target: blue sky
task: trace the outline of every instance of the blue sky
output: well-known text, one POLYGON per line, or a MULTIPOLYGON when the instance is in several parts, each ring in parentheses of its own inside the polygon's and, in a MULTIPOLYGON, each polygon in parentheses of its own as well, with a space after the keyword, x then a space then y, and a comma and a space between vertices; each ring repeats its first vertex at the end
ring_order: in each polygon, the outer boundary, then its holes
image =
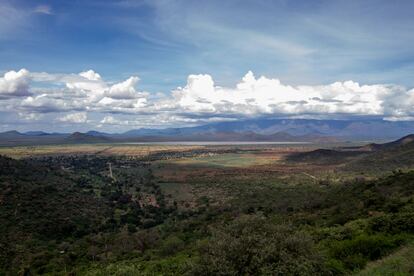
MULTIPOLYGON (((56 79, 56 75, 69 75, 92 70, 100 75, 107 85, 103 89, 134 76, 139 78, 134 89, 143 97, 144 91, 147 105, 160 105, 160 98, 167 97, 174 98, 172 91, 188 86, 189 75, 209 75, 214 81, 214 86, 235 87, 247 72, 252 71, 257 79, 261 76, 271 79, 276 79, 286 86, 325 86, 337 82, 353 81, 361 85, 394 85, 393 91, 402 90, 410 100, 414 83, 414 19, 412 15, 414 1, 367 0, 363 1, 290 1, 286 0, 274 1, 255 0, 249 1, 131 1, 34 1, 0 0, 0 76, 12 70, 17 72, 23 68, 31 72, 27 76, 27 97, 51 93, 52 86, 67 87, 68 82, 56 79), (55 76, 54 80, 49 83, 32 76, 42 72, 55 76)), ((90 105, 72 109, 59 110, 63 116, 86 111, 87 117, 98 118, 82 125, 71 124, 72 129, 95 127, 106 115, 118 120, 114 114, 127 117, 131 120, 147 112, 166 115, 166 110, 158 112, 149 109, 123 112, 111 110, 100 110, 90 105)), ((176 107, 175 115, 192 118, 206 112, 209 117, 226 117, 233 109, 222 112, 217 109, 180 109, 176 107)), ((376 99, 384 105, 382 111, 375 110, 374 115, 410 118, 411 114, 404 110, 396 114, 390 114, 383 99, 376 94, 376 99)), ((27 125, 16 116, 3 109, 8 122, 1 122, 4 130, 10 128, 10 122, 15 120, 17 128, 26 129, 27 125)), ((23 98, 15 99, 7 95, 7 100, 19 105, 20 113, 35 118, 38 111, 22 107, 23 98)), ((59 116, 44 108, 47 112, 40 114, 47 119, 59 116)), ((170 123, 174 125, 186 124, 185 120, 170 123)), ((38 119, 36 127, 42 128, 42 119, 38 119)), ((218 100, 230 101, 230 97, 224 96, 218 100)), ((268 93, 277 93, 272 85, 268 93)), ((302 108, 294 108, 300 116, 302 108)), ((65 99, 71 98, 65 89, 65 99)), ((211 97, 206 96, 211 103, 215 103, 211 97)), ((115 129, 114 124, 105 129, 115 129)), ((198 98, 205 98, 194 91, 198 98)), ((3 93, 13 94, 10 89, 3 93)), ((124 130, 132 125, 123 125, 124 130)), ((358 115, 365 114, 358 109, 358 115)), ((337 112, 334 108, 329 114, 337 112)), ((206 81, 200 77, 197 81, 206 81)), ((176 99, 169 99, 176 104, 176 99)))

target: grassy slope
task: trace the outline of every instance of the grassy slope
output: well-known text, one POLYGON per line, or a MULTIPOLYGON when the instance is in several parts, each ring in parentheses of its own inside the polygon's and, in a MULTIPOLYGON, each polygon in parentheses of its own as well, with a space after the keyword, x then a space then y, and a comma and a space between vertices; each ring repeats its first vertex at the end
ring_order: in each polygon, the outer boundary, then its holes
POLYGON ((403 169, 412 168, 414 165, 414 141, 406 144, 401 145, 397 145, 382 149, 374 152, 365 157, 357 159, 351 162, 344 167, 348 170, 357 172, 370 171, 375 172, 381 174, 381 172, 394 170, 395 169, 403 169))

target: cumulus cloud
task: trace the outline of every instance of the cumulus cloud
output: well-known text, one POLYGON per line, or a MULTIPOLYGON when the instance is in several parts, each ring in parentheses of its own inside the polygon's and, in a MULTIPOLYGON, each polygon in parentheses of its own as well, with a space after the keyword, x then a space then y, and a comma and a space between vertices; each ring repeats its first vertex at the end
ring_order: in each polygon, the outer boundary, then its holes
POLYGON ((216 121, 231 120, 237 118, 266 116, 319 118, 331 116, 337 118, 355 116, 375 116, 390 120, 414 120, 414 89, 407 89, 403 86, 378 84, 370 85, 362 85, 353 81, 336 82, 331 84, 312 86, 290 86, 277 79, 263 76, 257 77, 250 70, 234 87, 223 87, 216 84, 209 74, 189 75, 185 85, 172 90, 170 94, 160 96, 137 90, 139 79, 136 75, 115 83, 105 81, 97 72, 90 70, 74 74, 56 74, 31 72, 23 70, 6 72, 0 80, 0 108, 6 112, 17 111, 24 118, 38 118, 34 114, 52 114, 62 112, 69 113, 57 120, 74 123, 84 123, 88 121, 87 114, 94 114, 104 119, 96 121, 102 125, 137 126, 166 125, 186 125, 216 121))
POLYGON ((96 81, 97 81, 101 80, 101 76, 97 73, 92 70, 87 70, 89 71, 86 71, 79 73, 79 75, 89 80, 96 81))
POLYGON ((413 90, 408 91, 402 87, 393 85, 361 85, 354 81, 336 82, 328 85, 312 86, 299 86, 295 87, 283 84, 277 79, 272 79, 264 77, 255 78, 252 72, 248 72, 234 88, 226 88, 214 85, 212 78, 208 75, 189 75, 186 87, 176 89, 173 93, 174 100, 178 107, 190 112, 221 113, 227 113, 251 115, 274 114, 296 115, 301 114, 338 114, 361 115, 407 116, 413 112, 410 107, 414 104, 413 90))
POLYGON ((139 80, 139 78, 137 77, 131 77, 126 80, 122 82, 112 85, 107 92, 106 95, 107 96, 114 99, 133 99, 137 97, 138 95, 136 89, 135 91, 135 86, 139 80))
POLYGON ((128 110, 130 110, 129 112, 135 111, 137 112, 142 108, 146 106, 147 100, 146 98, 130 99, 116 99, 108 97, 104 97, 98 102, 96 104, 97 107, 109 110, 128 113, 128 110))
POLYGON ((7 72, 0 82, 0 86, 2 89, 3 98, 7 98, 21 96, 28 96, 20 102, 19 107, 28 111, 45 113, 63 111, 79 111, 86 110, 100 112, 112 112, 131 113, 136 112, 147 104, 148 93, 136 90, 136 85, 140 78, 132 76, 126 80, 115 84, 107 82, 96 72, 92 70, 83 71, 78 74, 52 74, 44 72, 30 72, 23 69, 18 72, 13 71, 7 72), (31 83, 36 83, 36 87, 32 88, 32 95, 28 91, 31 83))
POLYGON ((68 114, 58 119, 58 121, 64 122, 75 123, 86 123, 88 118, 87 117, 87 113, 85 112, 77 112, 79 113, 74 113, 68 114))
POLYGON ((30 95, 29 88, 30 76, 29 71, 25 69, 22 69, 18 71, 10 71, 5 73, 3 77, 0 78, 0 99, 4 98, 17 97, 21 97, 30 95))
POLYGON ((76 76, 68 77, 64 76, 59 80, 65 83, 66 87, 76 93, 84 93, 85 97, 96 98, 103 96, 104 92, 107 88, 107 84, 102 80, 100 75, 92 70, 88 70, 80 73, 76 76))
POLYGON ((35 112, 44 113, 57 112, 68 111, 74 109, 76 109, 73 101, 56 98, 54 98, 47 94, 42 94, 34 96, 30 96, 26 98, 20 103, 19 107, 29 112, 35 112))
POLYGON ((103 80, 100 75, 92 70, 88 70, 78 74, 79 78, 73 76, 72 78, 65 77, 61 78, 61 81, 65 82, 66 87, 75 93, 82 94, 93 102, 99 102, 106 99, 117 100, 129 100, 141 98, 146 97, 147 93, 137 91, 136 86, 139 80, 138 76, 130 76, 127 80, 111 85, 103 80))

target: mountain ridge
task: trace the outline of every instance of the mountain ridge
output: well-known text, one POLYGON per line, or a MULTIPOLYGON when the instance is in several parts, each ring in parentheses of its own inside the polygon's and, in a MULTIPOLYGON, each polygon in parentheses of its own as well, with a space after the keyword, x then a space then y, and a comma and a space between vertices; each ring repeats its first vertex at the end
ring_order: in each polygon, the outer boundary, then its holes
MULTIPOLYGON (((15 130, 0 133, 0 144, 49 143, 64 143, 85 141, 100 142, 139 142, 186 141, 271 141, 318 141, 322 142, 331 141, 383 141, 395 139, 414 132, 414 122, 391 122, 378 119, 366 120, 327 120, 305 119, 275 119, 254 119, 211 123, 198 126, 159 129, 141 128, 118 133, 110 133, 91 130, 83 133, 82 137, 76 137, 68 138, 75 133, 49 133, 42 131, 29 131, 22 133, 15 130)), ((373 142, 370 147, 377 147, 373 142)))

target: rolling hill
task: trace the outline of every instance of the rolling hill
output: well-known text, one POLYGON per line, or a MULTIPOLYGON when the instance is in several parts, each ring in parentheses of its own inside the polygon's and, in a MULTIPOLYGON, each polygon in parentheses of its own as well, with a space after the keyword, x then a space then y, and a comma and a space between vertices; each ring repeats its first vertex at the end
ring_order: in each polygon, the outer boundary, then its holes
POLYGON ((372 153, 352 161, 346 166, 350 170, 358 170, 363 171, 365 170, 382 172, 380 171, 387 171, 397 169, 403 169, 412 168, 414 165, 414 135, 409 135, 402 138, 392 142, 380 145, 376 145, 372 153))
POLYGON ((360 147, 346 147, 334 149, 319 149, 307 152, 302 152, 293 154, 287 157, 287 161, 296 162, 314 163, 325 164, 333 164, 344 163, 344 170, 365 172, 369 171, 382 172, 388 172, 395 169, 399 169, 412 168, 414 165, 414 135, 410 134, 399 139, 391 142, 380 144, 371 143, 360 147))

